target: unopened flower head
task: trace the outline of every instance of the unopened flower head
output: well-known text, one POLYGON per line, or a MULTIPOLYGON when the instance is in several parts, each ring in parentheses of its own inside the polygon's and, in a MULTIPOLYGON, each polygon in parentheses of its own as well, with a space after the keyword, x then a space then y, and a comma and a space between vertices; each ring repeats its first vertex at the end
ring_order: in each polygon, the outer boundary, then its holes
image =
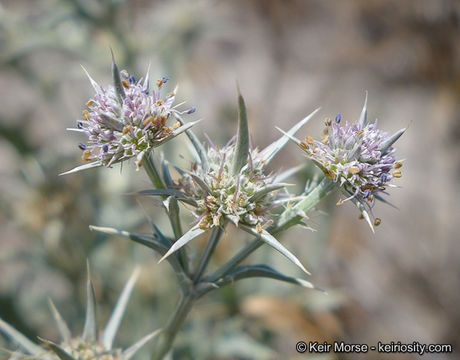
POLYGON ((0 319, 0 332, 17 341, 21 349, 26 353, 19 352, 17 359, 32 359, 55 360, 64 359, 87 360, 129 360, 146 344, 157 336, 162 331, 158 330, 147 335, 142 338, 130 347, 124 350, 120 348, 113 348, 113 342, 116 335, 131 294, 135 284, 139 275, 139 269, 135 270, 126 284, 107 324, 101 332, 98 332, 96 320, 96 305, 93 287, 89 274, 89 265, 88 268, 87 297, 87 307, 83 332, 78 336, 72 336, 68 326, 59 313, 50 299, 50 307, 61 338, 59 344, 43 339, 39 339, 44 343, 40 346, 34 343, 10 325, 0 319))
MULTIPOLYGON (((386 132, 377 128, 377 121, 369 124, 366 120, 367 109, 365 104, 360 120, 354 123, 343 122, 341 115, 337 115, 333 121, 326 119, 324 134, 321 141, 315 140, 310 136, 306 137, 304 141, 300 142, 300 146, 305 150, 311 160, 323 171, 326 176, 336 182, 341 187, 347 198, 339 201, 339 205, 348 200, 353 200, 361 210, 366 209, 370 214, 376 198, 381 199, 380 194, 384 194, 387 186, 392 186, 391 182, 395 178, 400 178, 402 163, 394 158, 395 149, 392 145, 401 136, 405 129, 400 130, 391 136, 386 132)), ((379 218, 373 220, 375 225, 381 224, 379 218)))
POLYGON ((205 229, 222 225, 225 218, 231 221, 236 225, 242 224, 254 227, 259 230, 270 222, 271 212, 275 207, 273 201, 282 194, 277 190, 284 188, 284 184, 274 184, 275 178, 274 174, 265 175, 264 171, 265 163, 257 149, 250 150, 247 163, 238 174, 232 175, 232 165, 234 161, 236 145, 233 140, 223 148, 216 147, 212 143, 207 152, 208 163, 206 169, 202 164, 192 163, 190 173, 184 173, 179 182, 179 186, 186 195, 195 201, 197 205, 194 211, 200 228, 205 229))
POLYGON ((153 148, 176 136, 185 130, 185 126, 170 115, 192 113, 195 108, 180 112, 173 107, 176 91, 162 95, 161 91, 168 78, 163 78, 158 80, 154 89, 150 91, 148 76, 143 80, 138 81, 125 70, 119 72, 117 66, 113 63, 113 72, 114 84, 106 87, 102 87, 89 77, 96 93, 86 104, 86 108, 82 113, 82 119, 77 120, 77 129, 72 129, 83 132, 89 137, 86 144, 80 143, 79 147, 83 152, 82 159, 100 165, 108 166, 135 156, 137 167, 141 166, 144 155, 153 148))

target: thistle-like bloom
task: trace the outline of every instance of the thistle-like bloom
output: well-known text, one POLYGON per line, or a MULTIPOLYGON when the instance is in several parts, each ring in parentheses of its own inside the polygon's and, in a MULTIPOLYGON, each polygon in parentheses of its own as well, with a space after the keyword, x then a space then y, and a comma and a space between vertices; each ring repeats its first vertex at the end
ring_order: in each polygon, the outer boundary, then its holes
POLYGON ((93 287, 89 274, 89 267, 88 270, 87 295, 87 309, 84 328, 81 336, 72 337, 69 328, 50 299, 50 308, 60 334, 61 340, 60 345, 51 341, 40 339, 44 344, 41 346, 36 344, 27 338, 17 330, 10 325, 0 319, 0 331, 17 343, 20 347, 22 352, 17 351, 12 355, 11 359, 29 359, 31 358, 41 360, 128 360, 132 358, 138 350, 160 333, 160 329, 146 336, 130 347, 124 350, 120 349, 112 349, 113 341, 117 332, 133 289, 139 275, 139 270, 135 270, 125 286, 112 313, 112 315, 107 324, 99 336, 97 329, 96 318, 96 305, 93 287))
POLYGON ((372 210, 376 199, 384 201, 380 194, 386 194, 386 188, 392 186, 392 180, 401 177, 402 162, 396 160, 394 155, 395 151, 393 145, 406 130, 402 129, 391 136, 386 132, 377 128, 377 120, 373 123, 367 123, 367 97, 359 121, 351 124, 347 122, 343 125, 340 113, 333 121, 326 119, 324 133, 321 141, 315 140, 311 136, 307 136, 304 141, 295 140, 307 154, 308 158, 312 160, 324 173, 326 177, 336 182, 346 196, 344 200, 339 201, 339 205, 345 201, 352 200, 357 206, 372 228, 370 217, 374 218, 373 222, 376 226, 380 224, 381 220, 373 217, 372 210))
POLYGON ((143 157, 152 149, 175 137, 191 127, 194 123, 183 124, 175 119, 174 114, 189 114, 195 111, 195 107, 181 112, 173 106, 176 94, 176 90, 163 96, 161 91, 168 78, 163 78, 158 80, 152 92, 149 85, 148 72, 144 80, 137 80, 125 70, 120 72, 114 61, 112 65, 113 84, 103 88, 87 74, 96 93, 86 104, 86 108, 82 113, 82 118, 77 121, 77 128, 68 130, 82 132, 88 137, 87 144, 80 143, 79 147, 83 152, 82 159, 91 163, 76 168, 66 173, 102 165, 107 167, 132 157, 136 157, 136 165, 138 169, 142 164, 143 157))
POLYGON ((183 173, 178 183, 178 187, 187 197, 195 202, 196 206, 193 212, 196 217, 199 228, 204 230, 218 226, 222 226, 226 219, 232 221, 236 226, 243 225, 255 227, 259 233, 263 227, 270 222, 272 210, 276 207, 276 200, 287 194, 282 190, 286 184, 275 182, 277 177, 273 174, 265 174, 265 163, 260 153, 255 149, 249 152, 247 164, 237 173, 232 173, 236 152, 236 142, 232 139, 225 147, 219 148, 211 144, 206 154, 207 164, 193 162, 189 173, 183 173))
POLYGON ((307 273, 307 271, 297 258, 284 247, 265 227, 271 223, 276 215, 275 209, 284 203, 291 202, 291 198, 284 189, 286 185, 282 181, 294 173, 292 168, 280 174, 270 174, 266 172, 266 167, 273 158, 286 144, 291 136, 296 132, 313 116, 316 111, 301 121, 290 130, 287 136, 282 137, 261 151, 250 149, 248 127, 245 104, 239 93, 239 119, 237 136, 222 148, 218 148, 209 140, 210 146, 207 151, 191 131, 186 132, 199 155, 188 172, 175 168, 181 173, 181 177, 177 183, 172 182, 167 166, 163 166, 164 183, 168 185, 166 189, 156 189, 141 191, 140 194, 158 196, 171 196, 183 202, 192 207, 192 211, 196 218, 195 225, 174 243, 160 261, 166 258, 193 239, 209 229, 213 229, 213 234, 220 234, 225 225, 229 221, 245 231, 261 239, 277 250, 307 273))

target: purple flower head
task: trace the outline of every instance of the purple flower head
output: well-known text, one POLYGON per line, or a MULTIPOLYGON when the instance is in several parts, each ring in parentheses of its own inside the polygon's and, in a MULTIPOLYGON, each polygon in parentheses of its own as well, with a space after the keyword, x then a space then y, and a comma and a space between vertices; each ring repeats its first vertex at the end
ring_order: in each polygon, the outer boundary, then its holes
POLYGON ((285 184, 275 184, 276 174, 264 174, 265 163, 258 150, 254 149, 249 151, 247 165, 236 175, 232 175, 232 165, 234 161, 236 145, 234 137, 227 145, 222 148, 217 147, 211 144, 206 153, 207 162, 206 166, 193 162, 189 173, 184 173, 179 180, 178 187, 190 198, 194 200, 197 205, 193 212, 201 229, 205 229, 220 226, 225 219, 231 220, 235 225, 242 224, 259 228, 266 223, 270 217, 271 210, 277 207, 273 202, 281 194, 278 190, 284 189, 285 184))
POLYGON ((72 130, 82 132, 88 137, 87 143, 80 147, 83 152, 82 159, 91 163, 70 171, 77 171, 82 169, 101 165, 109 167, 113 164, 135 156, 137 168, 141 166, 144 155, 154 148, 176 136, 191 127, 193 123, 184 124, 176 120, 176 116, 187 112, 179 112, 173 105, 176 94, 176 90, 165 95, 161 94, 162 86, 168 80, 164 78, 157 81, 157 85, 153 92, 149 90, 148 72, 145 79, 137 81, 125 70, 119 72, 114 62, 112 68, 113 72, 114 84, 106 87, 101 86, 88 76, 95 91, 94 95, 86 104, 86 108, 82 113, 82 119, 77 119, 77 128, 72 130))
MULTIPOLYGON (((352 199, 370 223, 369 214, 373 217, 372 210, 376 199, 383 200, 380 194, 386 194, 385 189, 390 186, 393 179, 401 177, 401 171, 402 163, 396 160, 394 156, 395 149, 392 145, 403 133, 405 129, 400 130, 391 136, 386 132, 377 128, 377 121, 371 124, 367 123, 366 97, 366 102, 359 121, 351 124, 347 122, 341 124, 341 116, 337 115, 335 121, 326 120, 326 127, 321 141, 315 140, 308 135, 300 144, 303 150, 307 153, 309 158, 322 170, 327 177, 337 183, 347 198, 340 200, 339 204, 352 199)), ((381 222, 379 218, 373 220, 375 226, 381 222)))

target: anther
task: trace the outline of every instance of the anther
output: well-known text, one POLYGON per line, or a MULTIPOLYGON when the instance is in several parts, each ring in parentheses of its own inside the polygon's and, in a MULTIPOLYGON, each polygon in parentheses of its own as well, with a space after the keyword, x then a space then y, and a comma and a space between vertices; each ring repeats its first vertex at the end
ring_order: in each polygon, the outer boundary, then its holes
POLYGON ((337 114, 335 118, 335 121, 338 125, 340 122, 342 117, 340 113, 338 114, 337 114))
POLYGON ((375 218, 374 223, 375 226, 379 226, 381 223, 381 219, 379 218, 375 218))
POLYGON ((392 175, 396 178, 401 178, 402 176, 402 174, 400 170, 397 170, 393 171, 392 175))
POLYGON ((357 167, 350 167, 348 170, 349 173, 354 174, 361 172, 359 171, 361 170, 357 167))
POLYGON ((398 169, 402 167, 403 165, 401 162, 397 161, 394 166, 396 170, 397 169, 398 169))
POLYGON ((82 150, 86 150, 86 148, 87 148, 85 144, 81 143, 77 146, 82 150))
POLYGON ((308 144, 313 145, 314 143, 314 139, 310 136, 306 136, 305 140, 308 144))

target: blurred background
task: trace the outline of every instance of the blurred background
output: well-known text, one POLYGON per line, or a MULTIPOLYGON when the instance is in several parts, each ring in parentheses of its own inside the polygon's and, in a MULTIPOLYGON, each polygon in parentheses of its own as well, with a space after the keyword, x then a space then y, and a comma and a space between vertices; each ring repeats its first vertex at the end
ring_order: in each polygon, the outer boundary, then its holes
MULTIPOLYGON (((400 210, 379 203, 374 213, 383 220, 374 236, 350 203, 336 208, 337 198, 329 197, 307 221, 317 232, 299 229, 288 231, 282 240, 313 272, 310 280, 328 291, 329 295, 267 280, 245 280, 216 292, 198 302, 176 344, 176 359, 356 359, 356 354, 311 356, 295 353, 296 341, 342 341, 374 345, 379 341, 450 343, 460 348, 460 248, 458 230, 460 191, 460 2, 453 0, 365 0, 351 1, 285 0, 186 1, 108 0, 1 0, 0 11, 0 316, 32 338, 58 339, 47 305, 47 296, 52 298, 75 333, 82 329, 87 257, 91 263, 101 325, 106 321, 124 283, 137 263, 143 268, 116 342, 124 347, 165 323, 179 296, 172 272, 150 250, 115 237, 105 237, 89 231, 91 224, 149 233, 149 219, 158 223, 165 233, 171 233, 159 202, 125 196, 128 192, 149 188, 149 179, 130 162, 121 168, 92 170, 58 178, 58 174, 81 163, 77 144, 85 139, 65 129, 74 126, 93 90, 79 65, 83 65, 104 86, 110 82, 110 45, 121 67, 141 78, 151 63, 151 78, 170 77, 169 87, 180 84, 178 100, 197 107, 194 117, 203 119, 195 131, 202 139, 204 131, 221 145, 236 131, 236 79, 239 83, 247 103, 254 143, 262 148, 280 136, 274 126, 286 129, 320 105, 323 110, 298 136, 319 136, 325 118, 341 113, 348 122, 359 117, 366 89, 369 93, 368 117, 379 120, 379 127, 391 132, 410 126, 397 145, 397 155, 405 160, 399 189, 391 189, 391 200, 400 210)), ((230 227, 218 248, 212 267, 218 267, 248 240, 230 227)), ((279 254, 263 247, 248 260, 254 263, 267 262, 288 275, 303 276, 279 254)), ((292 143, 284 149, 273 163, 273 170, 306 161, 292 143)), ((184 136, 162 148, 167 158, 182 163, 189 156, 184 136)), ((196 241, 190 250, 197 258, 203 242, 196 241)), ((456 354, 438 354, 423 358, 454 359, 456 354)), ((419 359, 419 355, 393 355, 391 359, 419 359)), ((0 348, 15 348, 0 336, 0 348)), ((149 359, 149 347, 136 358, 149 359)), ((380 355, 371 353, 360 358, 379 359, 380 355)), ((295 182, 306 182, 301 175, 295 182)))

